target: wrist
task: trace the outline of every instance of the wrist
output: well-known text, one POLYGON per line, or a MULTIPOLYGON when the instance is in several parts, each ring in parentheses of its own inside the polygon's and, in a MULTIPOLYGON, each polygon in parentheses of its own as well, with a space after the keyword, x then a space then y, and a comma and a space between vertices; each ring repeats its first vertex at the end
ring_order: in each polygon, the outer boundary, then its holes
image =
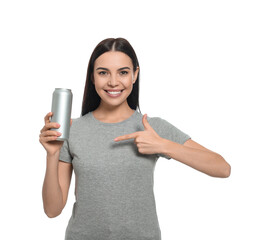
POLYGON ((170 141, 164 138, 161 138, 161 142, 160 146, 159 153, 164 154, 166 155, 168 151, 166 150, 170 148, 168 146, 170 141))
POLYGON ((161 142, 160 146, 161 144, 160 153, 162 154, 170 157, 173 158, 172 156, 173 154, 172 150, 173 150, 175 146, 174 146, 176 143, 170 140, 163 138, 162 138, 161 142))
POLYGON ((53 153, 47 153, 46 159, 47 157, 47 162, 58 162, 59 160, 59 156, 60 152, 58 151, 57 151, 53 153))

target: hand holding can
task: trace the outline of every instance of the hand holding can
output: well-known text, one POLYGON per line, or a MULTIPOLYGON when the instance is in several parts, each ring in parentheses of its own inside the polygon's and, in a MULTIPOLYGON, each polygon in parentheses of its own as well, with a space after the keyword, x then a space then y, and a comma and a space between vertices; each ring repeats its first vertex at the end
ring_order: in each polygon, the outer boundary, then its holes
MULTIPOLYGON (((54 155, 59 152, 63 144, 63 141, 54 141, 62 134, 57 131, 51 131, 50 128, 59 128, 59 124, 55 122, 50 122, 50 117, 51 117, 53 113, 51 112, 49 112, 44 118, 45 125, 43 127, 40 132, 39 139, 39 141, 43 146, 47 152, 48 155, 54 155)), ((70 121, 70 125, 72 125, 72 118, 70 121)))

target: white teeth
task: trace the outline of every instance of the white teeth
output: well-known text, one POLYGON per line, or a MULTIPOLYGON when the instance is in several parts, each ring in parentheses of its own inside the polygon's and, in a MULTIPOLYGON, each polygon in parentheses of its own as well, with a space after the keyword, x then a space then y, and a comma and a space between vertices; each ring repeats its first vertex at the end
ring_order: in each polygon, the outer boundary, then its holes
POLYGON ((116 95, 117 94, 121 93, 121 91, 117 92, 118 91, 114 92, 111 92, 107 91, 108 93, 116 95))

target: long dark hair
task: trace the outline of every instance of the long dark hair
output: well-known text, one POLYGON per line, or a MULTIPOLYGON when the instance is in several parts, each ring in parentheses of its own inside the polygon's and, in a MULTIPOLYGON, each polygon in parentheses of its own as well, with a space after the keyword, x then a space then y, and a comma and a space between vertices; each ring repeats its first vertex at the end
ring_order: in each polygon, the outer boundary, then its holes
MULTIPOLYGON (((99 43, 95 48, 90 58, 87 71, 86 83, 85 84, 81 115, 82 116, 94 110, 99 106, 101 99, 97 93, 94 86, 93 81, 93 72, 95 60, 101 55, 106 52, 111 51, 118 51, 122 52, 126 54, 131 58, 133 65, 133 71, 135 72, 139 64, 135 51, 127 40, 123 38, 107 38, 99 43)), ((136 81, 133 86, 132 92, 127 99, 128 104, 131 108, 135 110, 138 108, 141 114, 139 106, 139 85, 140 67, 136 81)))

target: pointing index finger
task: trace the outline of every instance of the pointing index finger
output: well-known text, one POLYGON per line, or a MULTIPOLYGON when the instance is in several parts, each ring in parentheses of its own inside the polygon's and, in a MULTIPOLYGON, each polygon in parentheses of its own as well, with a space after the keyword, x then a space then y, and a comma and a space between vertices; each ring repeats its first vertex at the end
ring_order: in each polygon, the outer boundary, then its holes
POLYGON ((135 138, 137 136, 137 132, 133 133, 120 136, 115 138, 114 141, 118 142, 118 141, 130 139, 135 138))

